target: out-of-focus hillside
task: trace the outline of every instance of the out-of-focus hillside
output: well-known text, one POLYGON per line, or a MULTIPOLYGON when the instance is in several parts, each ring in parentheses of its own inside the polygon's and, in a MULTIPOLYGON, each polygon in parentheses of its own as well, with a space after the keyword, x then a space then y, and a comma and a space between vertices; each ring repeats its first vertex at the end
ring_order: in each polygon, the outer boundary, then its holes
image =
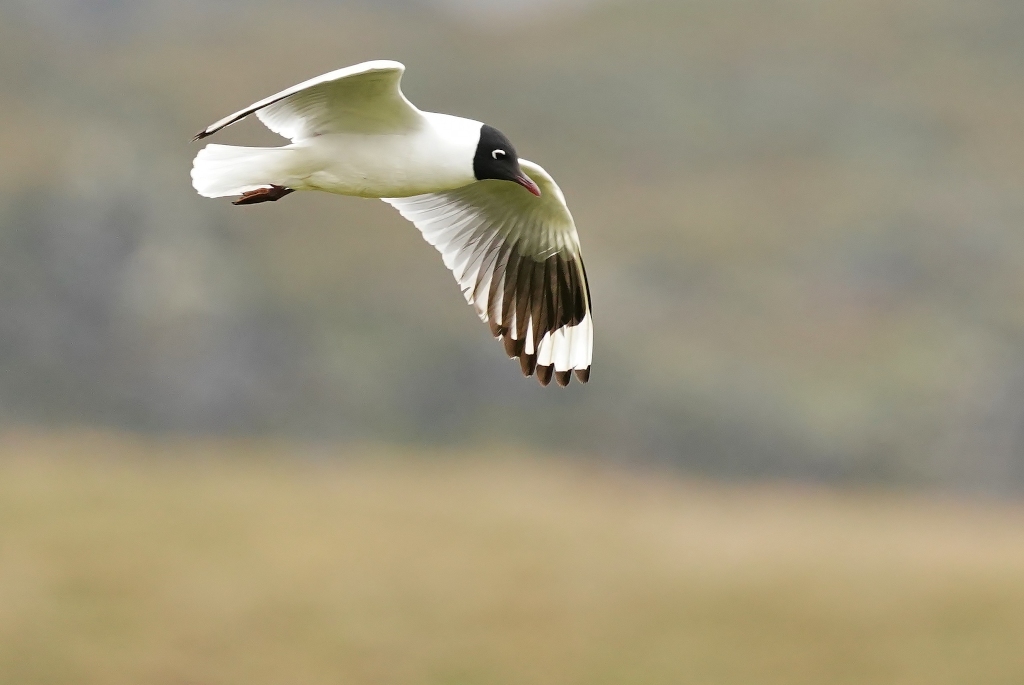
POLYGON ((27 685, 204 683, 493 684, 637 683, 647 685, 807 684, 1016 685, 1024 676, 1024 510, 1011 506, 863 492, 845 494, 777 487, 725 487, 613 471, 547 457, 496 459, 493 453, 467 452, 460 458, 426 460, 393 450, 307 448, 249 441, 156 443, 116 436, 70 433, 56 438, 7 434, 0 442, 0 681, 27 685))
MULTIPOLYGON (((97 22, 55 22, 19 3, 0 4, 0 407, 6 421, 86 422, 165 430, 253 431, 350 438, 453 441, 481 439, 595 451, 613 459, 655 458, 719 474, 881 479, 1002 488, 1024 484, 1024 309, 1024 137, 1024 5, 1003 0, 861 1, 606 2, 538 18, 463 21, 427 5, 253 4, 166 4, 122 18, 112 2, 97 22), (508 133, 524 156, 542 163, 561 182, 578 222, 592 282, 597 330, 593 383, 560 391, 523 380, 464 303, 431 247, 383 203, 309 194, 244 210, 194 196, 188 178, 194 130, 242 105, 322 71, 378 56, 406 61, 405 91, 419 106, 485 120, 508 133)), ((224 133, 221 142, 273 143, 273 136, 248 123, 224 133)))

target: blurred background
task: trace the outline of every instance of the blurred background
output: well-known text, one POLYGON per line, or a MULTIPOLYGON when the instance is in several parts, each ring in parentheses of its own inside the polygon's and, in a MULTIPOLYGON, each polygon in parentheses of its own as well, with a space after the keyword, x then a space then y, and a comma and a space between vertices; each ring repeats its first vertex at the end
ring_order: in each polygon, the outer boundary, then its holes
MULTIPOLYGON (((1020 683, 1024 675, 1024 157, 1024 4, 1013 0, 364 0, 177 0, 0 0, 0 683, 237 683, 1020 683), (558 179, 577 221, 589 272, 597 327, 592 383, 561 390, 524 378, 466 304, 434 249, 385 203, 311 193, 248 209, 198 197, 190 187, 191 134, 228 112, 314 75, 375 57, 405 62, 404 93, 420 107, 490 122, 558 179)), ((220 134, 221 143, 278 145, 275 136, 249 120, 220 134)))

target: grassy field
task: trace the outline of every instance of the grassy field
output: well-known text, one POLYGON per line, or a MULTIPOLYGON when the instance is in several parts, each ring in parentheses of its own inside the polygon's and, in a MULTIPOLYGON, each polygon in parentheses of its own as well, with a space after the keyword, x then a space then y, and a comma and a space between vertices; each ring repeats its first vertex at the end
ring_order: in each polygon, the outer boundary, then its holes
POLYGON ((415 455, 380 449, 336 449, 239 442, 156 442, 86 433, 60 436, 9 435, 0 440, 0 683, 100 685, 355 684, 625 684, 1024 683, 1024 506, 872 492, 845 493, 789 486, 727 486, 688 481, 663 473, 629 474, 572 460, 489 454, 415 455))

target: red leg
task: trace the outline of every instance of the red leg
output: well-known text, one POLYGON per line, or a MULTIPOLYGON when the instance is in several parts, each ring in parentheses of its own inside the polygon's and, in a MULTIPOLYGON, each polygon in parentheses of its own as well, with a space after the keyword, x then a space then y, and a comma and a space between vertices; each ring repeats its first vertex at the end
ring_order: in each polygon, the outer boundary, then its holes
POLYGON ((262 188, 255 190, 246 192, 237 200, 231 203, 235 205, 246 205, 272 201, 276 201, 289 194, 295 191, 293 189, 276 185, 272 185, 268 188, 262 188))

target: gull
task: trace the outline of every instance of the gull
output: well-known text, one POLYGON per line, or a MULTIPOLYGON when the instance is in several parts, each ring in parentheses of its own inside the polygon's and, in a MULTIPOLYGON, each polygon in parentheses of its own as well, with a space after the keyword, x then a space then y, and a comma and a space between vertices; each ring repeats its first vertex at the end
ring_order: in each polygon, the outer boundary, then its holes
POLYGON ((568 385, 573 374, 582 383, 589 381, 593 341, 591 301, 576 228, 560 188, 541 166, 519 157, 509 139, 497 129, 475 120, 418 110, 402 93, 400 85, 405 68, 399 61, 375 60, 339 69, 311 79, 259 101, 204 128, 193 140, 203 139, 253 114, 270 130, 292 141, 281 147, 244 147, 209 144, 196 155, 191 175, 194 188, 204 198, 239 196, 234 205, 248 205, 278 200, 295 191, 314 190, 383 200, 398 210, 441 253, 445 266, 452 271, 468 303, 502 343, 509 358, 517 358, 526 377, 535 374, 542 385, 568 385))

